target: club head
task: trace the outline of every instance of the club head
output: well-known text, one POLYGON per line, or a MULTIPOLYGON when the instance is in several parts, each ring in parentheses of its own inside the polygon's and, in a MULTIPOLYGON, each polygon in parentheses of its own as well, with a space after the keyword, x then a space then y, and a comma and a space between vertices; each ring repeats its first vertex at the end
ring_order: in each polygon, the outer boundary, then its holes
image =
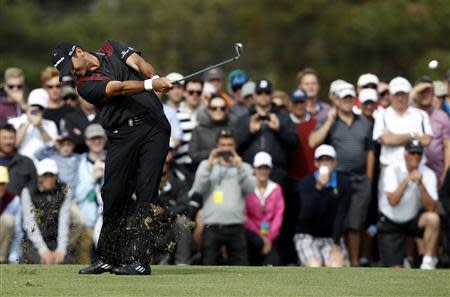
POLYGON ((235 49, 237 54, 236 59, 239 58, 243 51, 243 44, 241 43, 235 43, 235 49))

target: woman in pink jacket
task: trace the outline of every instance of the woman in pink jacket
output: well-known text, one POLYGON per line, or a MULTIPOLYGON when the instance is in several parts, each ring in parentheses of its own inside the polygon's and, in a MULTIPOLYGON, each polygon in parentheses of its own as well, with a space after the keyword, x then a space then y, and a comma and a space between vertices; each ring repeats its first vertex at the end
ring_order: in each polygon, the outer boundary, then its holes
POLYGON ((247 236, 249 256, 249 261, 251 265, 278 265, 278 254, 273 242, 279 235, 282 222, 285 205, 281 187, 276 183, 269 179, 272 166, 272 158, 267 152, 260 152, 255 155, 253 165, 255 169, 256 185, 254 192, 247 196, 246 205, 246 218, 245 227, 247 231, 247 236))

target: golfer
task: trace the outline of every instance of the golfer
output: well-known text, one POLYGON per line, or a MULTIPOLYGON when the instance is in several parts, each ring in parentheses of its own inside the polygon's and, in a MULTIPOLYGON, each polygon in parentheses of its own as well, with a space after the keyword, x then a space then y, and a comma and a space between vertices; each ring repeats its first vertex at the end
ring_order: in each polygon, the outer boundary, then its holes
POLYGON ((80 270, 79 274, 96 274, 111 272, 120 275, 151 275, 150 260, 152 235, 148 229, 152 210, 158 202, 158 190, 164 162, 169 148, 170 126, 163 112, 163 107, 155 92, 166 92, 173 87, 169 79, 157 77, 152 66, 141 57, 139 51, 119 41, 107 40, 98 51, 89 52, 71 42, 60 42, 53 50, 53 63, 60 73, 60 77, 67 75, 76 76, 76 86, 81 97, 94 104, 101 114, 101 124, 107 132, 109 143, 107 152, 104 184, 101 191, 104 205, 103 216, 103 224, 99 238, 96 254, 98 260, 90 266, 80 270))

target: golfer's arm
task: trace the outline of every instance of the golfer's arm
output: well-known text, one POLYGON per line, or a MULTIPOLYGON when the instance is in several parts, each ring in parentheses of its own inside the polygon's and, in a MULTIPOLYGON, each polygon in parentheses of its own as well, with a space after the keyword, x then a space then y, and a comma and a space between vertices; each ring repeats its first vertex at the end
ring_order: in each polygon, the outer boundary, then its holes
POLYGON ((132 53, 126 60, 126 64, 133 69, 145 75, 146 77, 151 78, 155 75, 155 71, 152 65, 146 62, 139 54, 135 53, 132 53))
POLYGON ((106 85, 106 89, 105 91, 108 98, 110 98, 118 96, 130 96, 146 91, 144 87, 144 81, 111 81, 106 85))

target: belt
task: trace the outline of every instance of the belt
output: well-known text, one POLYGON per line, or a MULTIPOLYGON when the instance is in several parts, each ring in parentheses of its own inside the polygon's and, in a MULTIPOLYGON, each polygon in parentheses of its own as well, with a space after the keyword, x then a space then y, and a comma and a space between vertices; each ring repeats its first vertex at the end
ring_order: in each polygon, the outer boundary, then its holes
POLYGON ((127 119, 126 124, 127 125, 130 127, 132 127, 140 125, 148 121, 149 117, 149 115, 147 114, 141 114, 139 115, 138 115, 131 117, 127 119))

